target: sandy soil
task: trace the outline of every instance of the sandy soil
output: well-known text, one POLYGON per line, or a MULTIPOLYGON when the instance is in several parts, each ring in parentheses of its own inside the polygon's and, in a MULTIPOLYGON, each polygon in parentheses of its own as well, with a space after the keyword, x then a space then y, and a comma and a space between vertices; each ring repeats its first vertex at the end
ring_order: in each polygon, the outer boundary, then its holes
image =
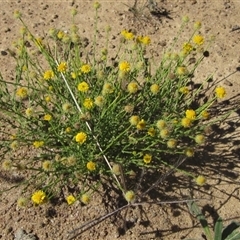
MULTIPOLYGON (((175 36, 181 23, 182 16, 188 15, 192 23, 200 20, 203 24, 201 34, 210 36, 214 35, 216 39, 210 49, 210 55, 199 69, 196 76, 198 81, 214 72, 214 79, 227 89, 228 101, 224 103, 223 107, 239 106, 240 85, 239 81, 240 75, 240 23, 239 19, 240 1, 234 0, 214 0, 210 1, 198 0, 162 0, 156 1, 160 9, 164 8, 169 13, 166 17, 163 13, 158 17, 151 14, 148 8, 144 8, 139 14, 133 14, 128 8, 135 4, 133 0, 128 1, 99 1, 102 5, 99 15, 99 29, 103 29, 109 24, 112 28, 110 46, 113 52, 119 41, 118 34, 123 29, 131 29, 143 34, 148 34, 152 40, 151 48, 155 55, 161 55, 164 45, 175 36)), ((222 217, 225 225, 233 220, 240 221, 240 201, 239 188, 240 159, 239 136, 240 127, 239 110, 225 124, 221 126, 213 142, 209 143, 209 152, 193 159, 199 167, 196 171, 208 175, 208 184, 203 188, 199 188, 193 185, 189 188, 190 183, 179 176, 178 178, 168 177, 155 192, 155 197, 159 200, 187 199, 185 197, 204 198, 199 203, 203 208, 205 214, 211 224, 215 221, 218 215, 222 217)), ((18 229, 22 228, 28 233, 32 233, 38 239, 56 239, 63 240, 68 239, 68 232, 80 226, 86 222, 105 214, 115 208, 117 203, 111 200, 113 193, 107 196, 108 191, 103 188, 104 202, 97 194, 94 202, 87 206, 82 206, 79 202, 69 207, 62 198, 57 203, 22 209, 16 207, 19 191, 15 189, 4 193, 0 199, 0 239, 8 240, 13 239, 18 229)), ((76 7, 79 12, 76 20, 82 33, 91 41, 93 32, 94 12, 92 8, 93 1, 43 1, 39 0, 31 1, 19 1, 1 1, 0 28, 1 35, 0 44, 0 68, 3 76, 11 79, 14 75, 14 61, 6 50, 11 47, 12 42, 17 39, 21 24, 13 18, 13 11, 17 9, 21 11, 31 30, 37 35, 41 36, 48 31, 51 26, 67 30, 71 22, 69 13, 72 7, 76 7)), ((122 235, 124 212, 102 222, 76 238, 85 240, 96 239, 123 239, 127 240, 142 239, 183 239, 188 238, 203 239, 202 230, 197 222, 189 213, 185 204, 174 204, 154 205, 146 204, 139 208, 133 208, 128 211, 126 218, 128 230, 122 235)), ((0 171, 0 189, 11 187, 16 177, 0 171)), ((143 6, 144 1, 139 1, 138 6, 143 6)), ((192 29, 185 29, 186 33, 192 29)), ((102 44, 101 39, 98 44, 102 44)))

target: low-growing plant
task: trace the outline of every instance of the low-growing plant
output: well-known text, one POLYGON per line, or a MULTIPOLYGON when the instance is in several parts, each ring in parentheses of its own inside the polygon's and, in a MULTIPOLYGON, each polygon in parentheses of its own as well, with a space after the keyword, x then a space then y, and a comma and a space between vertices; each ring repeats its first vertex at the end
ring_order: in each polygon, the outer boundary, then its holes
MULTIPOLYGON (((42 204, 59 194, 62 187, 77 186, 75 193, 64 196, 69 205, 78 200, 85 204, 89 204, 92 195, 102 182, 113 181, 122 192, 127 202, 132 202, 141 196, 132 185, 133 180, 141 186, 140 192, 147 193, 160 182, 147 177, 144 178, 150 187, 146 189, 140 184, 145 175, 157 172, 160 176, 175 170, 180 171, 195 180, 198 185, 203 185, 206 180, 204 176, 176 169, 185 159, 193 157, 207 141, 210 126, 222 120, 224 116, 215 117, 211 112, 211 107, 227 94, 222 86, 209 87, 210 76, 203 80, 197 87, 193 84, 192 79, 195 71, 208 54, 208 47, 211 41, 199 34, 200 22, 194 24, 192 36, 176 51, 175 47, 176 43, 181 38, 175 38, 173 42, 164 52, 160 59, 154 59, 148 51, 152 39, 148 36, 137 35, 127 30, 121 30, 118 50, 112 54, 108 48, 110 28, 106 28, 106 45, 101 49, 98 44, 98 35, 97 24, 99 3, 94 3, 96 13, 95 31, 92 43, 88 43, 80 34, 75 22, 76 9, 72 10, 73 26, 66 31, 52 27, 44 39, 36 37, 24 22, 19 11, 14 13, 23 25, 21 39, 15 43, 15 50, 11 52, 16 61, 16 69, 13 81, 1 79, 0 97, 1 121, 1 132, 3 136, 1 143, 1 156, 2 168, 6 170, 24 172, 26 179, 19 184, 23 187, 23 195, 28 196, 31 190, 31 199, 34 204, 42 204), (205 96, 206 89, 212 94, 205 96), (201 101, 203 94, 205 98, 201 101)), ((188 23, 188 18, 184 17, 179 34, 188 23)), ((26 199, 21 197, 18 202, 19 207, 26 205, 26 199)))
MULTIPOLYGON (((208 225, 208 223, 205 217, 196 203, 196 202, 191 201, 187 203, 188 205, 189 210, 193 215, 195 217, 198 219, 202 227, 207 238, 207 240, 236 240, 240 239, 240 223, 234 222, 230 223, 227 227, 223 228, 223 221, 221 217, 218 218, 215 224, 213 234, 212 232, 208 225)), ((185 239, 188 240, 195 240, 193 239, 185 239)))

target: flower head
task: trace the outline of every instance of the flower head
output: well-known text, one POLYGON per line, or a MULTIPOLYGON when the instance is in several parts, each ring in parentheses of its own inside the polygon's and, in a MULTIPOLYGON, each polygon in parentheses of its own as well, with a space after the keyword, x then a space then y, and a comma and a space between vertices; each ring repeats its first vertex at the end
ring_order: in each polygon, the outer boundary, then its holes
POLYGON ((46 103, 47 102, 50 102, 51 100, 51 98, 48 94, 45 98, 46 103))
POLYGON ((88 194, 83 194, 81 197, 81 202, 85 204, 88 204, 90 202, 90 198, 88 194))
POLYGON ((195 136, 195 142, 199 144, 203 144, 205 141, 205 136, 201 134, 199 134, 195 136))
POLYGON ((184 117, 186 118, 182 118, 181 123, 181 125, 185 128, 186 128, 190 127, 192 123, 191 119, 184 117))
POLYGON ((94 100, 95 105, 99 106, 97 107, 101 107, 105 104, 104 103, 105 100, 103 96, 98 96, 95 98, 95 102, 94 100))
POLYGON ((16 150, 19 146, 19 144, 17 140, 15 140, 10 144, 10 147, 12 150, 16 150))
POLYGON ((130 70, 130 66, 129 62, 125 61, 119 63, 119 67, 120 71, 127 72, 131 71, 130 70))
POLYGON ((138 84, 135 82, 130 82, 127 87, 128 92, 131 93, 136 93, 138 90, 138 84))
POLYGON ((114 90, 113 86, 109 83, 104 83, 103 87, 102 92, 103 95, 113 93, 114 91, 114 90))
POLYGON ((52 120, 52 116, 49 114, 45 114, 47 115, 44 115, 43 119, 46 121, 51 121, 52 120))
POLYGON ((119 164, 113 164, 112 169, 113 174, 118 175, 122 174, 121 173, 121 168, 119 164))
POLYGON ((215 93, 217 98, 224 98, 226 94, 226 92, 225 88, 221 87, 221 86, 217 87, 216 86, 215 93))
POLYGON ((182 49, 184 54, 188 54, 193 50, 193 46, 189 43, 184 43, 182 49))
POLYGON ((151 84, 150 91, 155 95, 158 93, 160 88, 159 85, 155 84, 153 84, 152 86, 151 84))
POLYGON ((66 72, 67 68, 67 63, 66 62, 62 62, 58 65, 57 70, 60 72, 66 72))
POLYGON ((27 88, 21 87, 19 88, 18 88, 16 92, 16 96, 17 96, 21 99, 23 100, 27 98, 28 96, 28 92, 27 88))
POLYGON ((96 163, 92 162, 94 161, 89 161, 87 164, 87 168, 89 171, 93 171, 96 170, 96 163))
POLYGON ((183 67, 177 67, 176 73, 178 74, 176 75, 182 76, 183 75, 187 75, 188 73, 188 71, 186 67, 182 66, 183 67))
POLYGON ((193 42, 198 45, 202 45, 204 43, 204 39, 203 36, 199 35, 195 35, 193 38, 193 42))
POLYGON ((31 117, 33 115, 34 111, 35 110, 31 107, 30 107, 26 109, 25 112, 25 113, 27 117, 31 117))
POLYGON ((44 171, 50 171, 52 167, 52 162, 48 160, 46 160, 42 163, 42 167, 44 171))
POLYGON ((80 144, 83 144, 87 139, 87 134, 83 132, 79 132, 75 137, 76 142, 80 144))
POLYGON ((83 103, 83 106, 87 109, 91 109, 93 107, 94 103, 92 99, 90 98, 86 98, 83 103))
POLYGON ((66 102, 68 103, 64 103, 62 106, 63 111, 66 113, 72 112, 71 111, 73 107, 70 103, 66 102))
POLYGON ((206 178, 204 176, 200 175, 195 179, 197 184, 197 185, 201 186, 205 184, 206 182, 206 178))
POLYGON ((125 106, 124 105, 124 109, 126 113, 132 113, 134 109, 134 106, 130 104, 125 106))
POLYGON ((166 126, 166 122, 163 120, 158 120, 156 124, 157 128, 161 130, 165 128, 166 126))
POLYGON ((132 126, 133 125, 137 125, 138 124, 140 120, 139 116, 135 115, 131 116, 129 120, 132 126))
POLYGON ((39 148, 43 146, 44 145, 44 141, 35 141, 33 144, 33 145, 35 148, 39 148))
POLYGON ((2 163, 2 166, 3 170, 7 171, 11 170, 12 166, 12 161, 8 159, 6 161, 5 159, 2 163))
POLYGON ((156 130, 152 127, 148 129, 148 135, 151 135, 149 136, 154 137, 156 133, 156 130))
POLYGON ((208 111, 204 110, 201 114, 202 118, 204 119, 208 119, 210 115, 210 113, 208 111))
POLYGON ((149 164, 152 160, 152 155, 149 154, 145 154, 143 157, 143 159, 144 163, 149 164))
POLYGON ((177 140, 173 139, 169 139, 167 142, 167 147, 170 148, 175 148, 177 144, 177 140))
POLYGON ((149 36, 145 36, 141 38, 141 43, 145 45, 149 45, 151 42, 151 40, 149 36))
POLYGON ((81 92, 87 92, 89 90, 89 86, 87 82, 84 81, 78 84, 78 90, 81 92))
POLYGON ((38 204, 42 204, 46 202, 47 198, 46 194, 41 190, 37 190, 39 191, 34 192, 31 198, 31 200, 34 202, 32 203, 38 204))
POLYGON ((86 64, 84 64, 80 69, 81 72, 85 74, 89 73, 91 70, 91 69, 90 65, 86 64))
POLYGON ((194 156, 194 150, 191 148, 186 148, 185 150, 185 154, 187 157, 191 157, 194 156))
POLYGON ((125 194, 125 198, 127 201, 128 202, 133 202, 135 199, 135 193, 132 191, 127 191, 125 194))
POLYGON ((17 201, 17 206, 21 208, 22 208, 26 207, 28 200, 24 197, 20 197, 17 201))
POLYGON ((138 130, 142 130, 146 127, 146 123, 144 119, 143 119, 139 121, 136 127, 137 127, 138 130))
POLYGON ((200 29, 202 24, 200 23, 202 22, 198 21, 194 23, 194 29, 196 30, 200 29))
POLYGON ((54 72, 52 70, 48 70, 46 71, 45 72, 43 77, 45 80, 49 80, 52 79, 54 76, 54 72))
POLYGON ((179 90, 180 93, 184 94, 188 94, 189 92, 189 88, 185 86, 186 87, 181 87, 179 90))
POLYGON ((72 195, 70 195, 66 197, 66 200, 68 204, 69 205, 73 204, 76 200, 76 198, 72 195))
POLYGON ((61 31, 58 31, 57 35, 58 39, 62 39, 64 37, 65 33, 64 32, 60 30, 61 31))
POLYGON ((187 116, 185 117, 191 120, 195 120, 196 118, 196 112, 194 110, 190 109, 191 110, 186 110, 185 115, 187 116))
POLYGON ((127 40, 132 40, 134 38, 134 34, 133 33, 126 30, 122 30, 124 31, 121 31, 121 35, 127 40))
POLYGON ((182 21, 185 23, 189 22, 189 17, 186 15, 182 17, 182 21))
POLYGON ((13 14, 14 18, 19 19, 17 18, 21 18, 22 15, 20 11, 16 10, 15 10, 13 14))
POLYGON ((166 137, 167 139, 170 134, 170 131, 166 128, 165 128, 161 130, 160 133, 161 138, 165 139, 166 137))
POLYGON ((151 42, 151 40, 149 36, 139 36, 136 38, 136 42, 139 43, 146 45, 149 45, 151 42))
POLYGON ((101 4, 99 2, 95 1, 93 5, 93 6, 96 10, 100 8, 101 6, 101 4))

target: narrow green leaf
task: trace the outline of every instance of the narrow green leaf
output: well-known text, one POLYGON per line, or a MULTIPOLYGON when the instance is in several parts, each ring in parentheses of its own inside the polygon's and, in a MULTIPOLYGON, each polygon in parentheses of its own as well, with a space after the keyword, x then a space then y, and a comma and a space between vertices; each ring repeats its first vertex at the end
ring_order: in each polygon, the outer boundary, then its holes
POLYGON ((222 240, 222 233, 223 225, 222 218, 219 217, 215 225, 214 230, 214 240, 222 240))
POLYGON ((239 228, 235 230, 231 233, 231 234, 224 239, 222 240, 239 240, 240 238, 240 229, 239 228))
POLYGON ((200 224, 201 224, 204 231, 206 235, 208 240, 213 240, 213 238, 209 228, 208 225, 207 221, 205 217, 202 213, 201 211, 195 202, 191 201, 193 202, 188 202, 187 204, 190 211, 200 222, 200 224))

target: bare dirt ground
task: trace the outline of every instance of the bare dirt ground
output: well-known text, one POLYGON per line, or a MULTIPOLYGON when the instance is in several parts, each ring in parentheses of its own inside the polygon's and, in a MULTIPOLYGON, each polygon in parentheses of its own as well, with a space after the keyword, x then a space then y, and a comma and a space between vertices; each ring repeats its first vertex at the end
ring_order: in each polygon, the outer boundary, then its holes
MULTIPOLYGON (((128 9, 134 5, 134 1, 113 1, 99 1, 102 6, 99 13, 99 29, 103 29, 108 25, 112 27, 110 46, 113 52, 119 42, 119 34, 121 30, 126 29, 136 30, 139 34, 146 34, 151 37, 152 43, 150 47, 155 54, 161 56, 164 45, 175 36, 181 23, 182 16, 188 15, 192 24, 196 21, 201 21, 203 25, 201 32, 204 36, 215 35, 215 41, 209 50, 211 54, 197 71, 197 82, 214 72, 213 80, 219 82, 227 89, 228 99, 222 106, 227 109, 234 105, 238 109, 225 124, 220 125, 213 142, 209 142, 208 152, 192 159, 198 166, 197 172, 208 176, 208 184, 202 188, 194 186, 185 188, 191 184, 180 176, 176 178, 168 177, 154 194, 159 201, 181 199, 191 196, 195 198, 205 198, 199 202, 211 225, 219 215, 224 219, 224 226, 233 220, 240 221, 240 197, 239 190, 240 156, 239 139, 240 125, 239 119, 240 71, 240 22, 239 18, 240 6, 240 0, 214 0, 210 1, 198 0, 157 0, 158 7, 166 9, 169 15, 162 14, 155 16, 146 8, 139 14, 135 14, 128 9)), ((115 208, 113 200, 107 198, 106 189, 101 190, 106 195, 104 202, 98 194, 89 206, 82 206, 79 202, 69 207, 63 199, 53 204, 48 204, 37 207, 30 206, 24 209, 18 209, 16 204, 19 194, 19 189, 14 189, 3 194, 0 199, 0 239, 8 240, 13 239, 18 229, 22 228, 28 233, 35 235, 38 239, 67 240, 68 232, 95 218, 105 214, 115 208)), ((70 10, 75 6, 79 13, 76 18, 80 31, 91 41, 93 34, 94 12, 92 6, 94 1, 43 1, 39 0, 31 1, 15 1, 1 1, 0 28, 1 35, 0 44, 0 68, 4 77, 11 79, 14 75, 14 61, 6 50, 11 47, 12 42, 18 38, 21 24, 13 18, 13 11, 17 9, 21 11, 24 19, 34 33, 40 36, 46 34, 50 27, 60 28, 67 31, 71 23, 70 10)), ((128 229, 124 235, 120 230, 123 226, 122 213, 106 220, 75 238, 84 240, 97 239, 123 239, 127 240, 142 239, 183 239, 188 238, 203 239, 202 230, 199 224, 189 213, 185 204, 178 204, 152 205, 146 204, 141 208, 130 209, 126 217, 128 229)), ((11 187, 16 177, 0 170, 0 189, 11 187)), ((139 7, 143 6, 146 1, 138 1, 139 7)), ((101 46, 101 38, 98 42, 101 46)), ((185 31, 190 32, 191 28, 185 31)))

